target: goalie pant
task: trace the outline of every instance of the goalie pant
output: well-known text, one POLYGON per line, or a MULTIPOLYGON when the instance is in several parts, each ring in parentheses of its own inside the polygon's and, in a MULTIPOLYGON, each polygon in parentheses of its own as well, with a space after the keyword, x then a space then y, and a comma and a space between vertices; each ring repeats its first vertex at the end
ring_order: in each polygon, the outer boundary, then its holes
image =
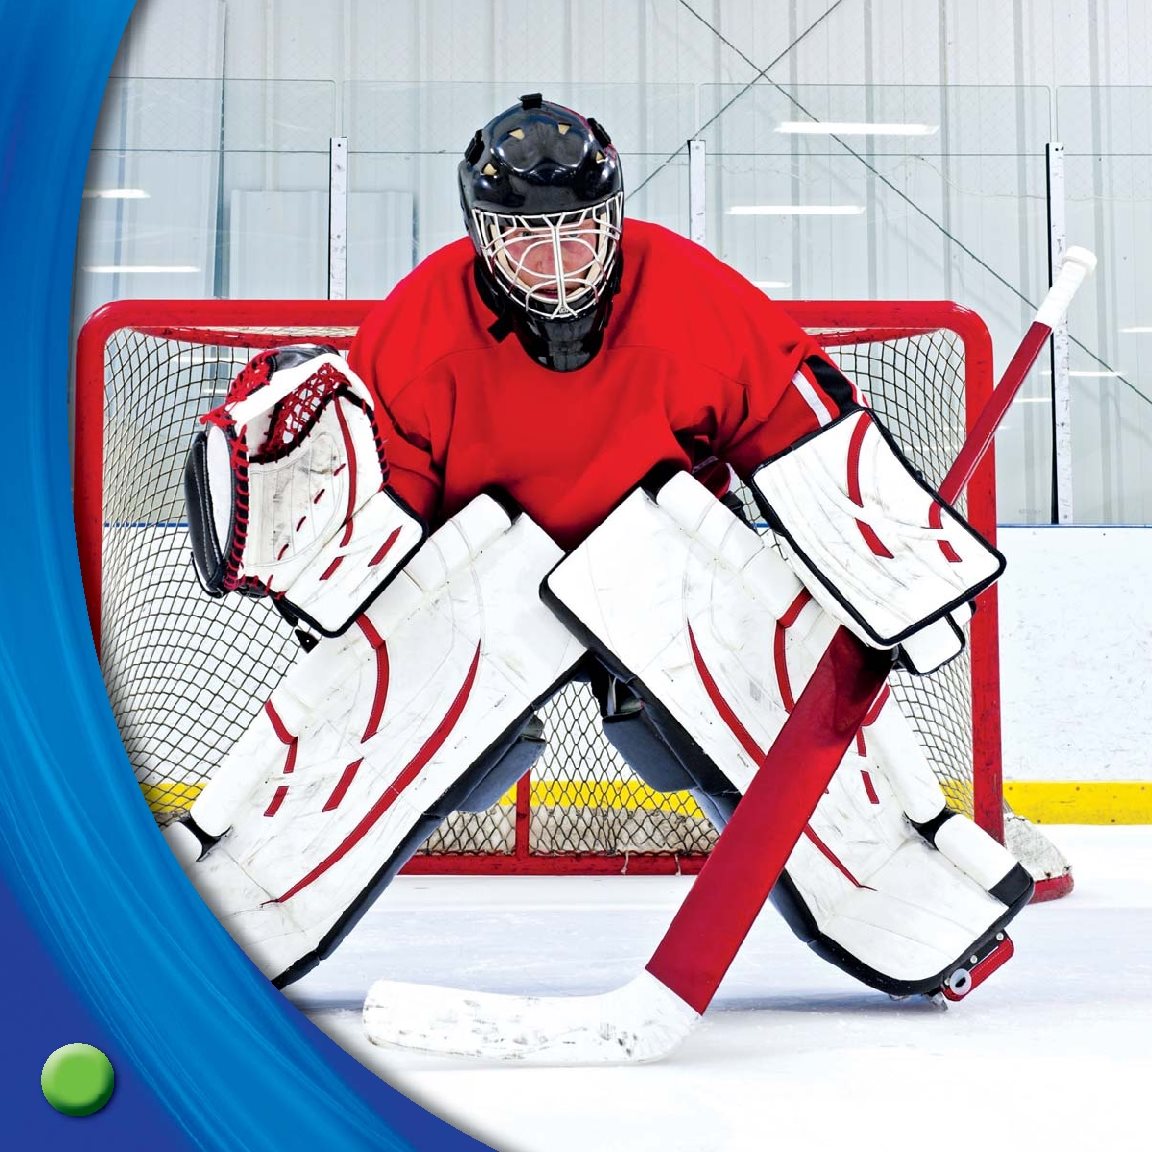
MULTIPOLYGON (((652 496, 639 488, 549 576, 544 596, 578 636, 626 683, 643 707, 618 706, 604 728, 632 765, 662 790, 690 787, 722 828, 838 626, 762 538, 685 473, 678 473, 652 496)), ((918 742, 887 690, 813 812, 772 896, 792 928, 824 957, 872 987, 897 995, 939 992, 958 998, 1012 953, 1003 928, 1030 898, 1033 880, 1005 849, 964 816, 951 812, 918 742)))
POLYGON ((193 804, 188 819, 165 831, 193 884, 251 959, 281 987, 304 974, 334 948, 406 860, 450 811, 489 806, 525 771, 542 746, 531 725, 534 707, 565 681, 585 651, 538 599, 539 583, 563 554, 532 521, 485 494, 441 527, 342 637, 324 640, 300 657, 193 804))

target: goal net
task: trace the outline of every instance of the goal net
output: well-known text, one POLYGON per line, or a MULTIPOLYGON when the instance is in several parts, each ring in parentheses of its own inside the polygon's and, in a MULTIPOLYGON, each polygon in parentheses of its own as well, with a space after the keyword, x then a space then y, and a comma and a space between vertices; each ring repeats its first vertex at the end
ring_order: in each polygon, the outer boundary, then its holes
MULTIPOLYGON (((191 562, 181 483, 184 459, 201 415, 222 401, 235 374, 259 349, 304 340, 347 348, 371 301, 144 301, 117 301, 98 310, 83 328, 77 350, 75 491, 78 540, 88 606, 110 702, 140 788, 158 822, 165 823, 186 809, 301 651, 293 632, 268 602, 239 596, 211 599, 201 592, 191 562)), ((531 773, 487 812, 452 814, 408 866, 409 871, 653 872, 698 870, 716 834, 689 794, 654 792, 631 771, 602 734, 597 708, 586 685, 569 685, 540 710, 547 747, 531 773)), ((954 304, 934 302, 784 302, 784 307, 819 340, 866 396, 916 467, 933 483, 940 483, 992 387, 991 345, 980 318, 954 304)), ((1038 896, 1060 895, 1072 887, 1068 864, 1036 828, 1005 809, 1001 777, 995 587, 982 597, 965 654, 928 678, 895 673, 891 686, 925 748, 949 802, 1007 843, 1038 879, 1038 896)), ((994 465, 989 453, 958 505, 976 528, 995 539, 994 465)), ((747 499, 748 518, 756 523, 756 506, 747 499)))

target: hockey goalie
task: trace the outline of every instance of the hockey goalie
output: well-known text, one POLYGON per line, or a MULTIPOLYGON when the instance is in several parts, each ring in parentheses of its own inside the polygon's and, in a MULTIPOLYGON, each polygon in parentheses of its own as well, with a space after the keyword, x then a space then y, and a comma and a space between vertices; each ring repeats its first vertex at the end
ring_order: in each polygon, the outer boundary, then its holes
MULTIPOLYGON (((458 168, 467 235, 424 260, 366 319, 346 361, 326 346, 296 345, 261 353, 198 432, 184 473, 195 565, 208 594, 269 596, 301 635, 302 653, 169 838, 192 881, 247 953, 278 986, 292 982, 328 954, 435 827, 451 812, 486 808, 526 771, 542 747, 536 709, 574 676, 589 680, 601 702, 605 731, 637 773, 657 790, 691 789, 719 829, 726 825, 835 631, 842 625, 896 665, 926 676, 961 652, 974 602, 1003 571, 1003 558, 913 469, 861 395, 819 346, 754 286, 701 248, 655 225, 624 218, 620 158, 602 125, 532 93, 475 133, 458 168), (733 509, 733 477, 750 489, 778 544, 775 548, 733 509)), ((827 790, 811 796, 810 816, 772 895, 790 927, 822 956, 868 985, 892 994, 963 995, 1011 954, 1004 928, 1031 896, 1031 878, 999 844, 949 807, 908 724, 887 692, 880 695, 827 790)))

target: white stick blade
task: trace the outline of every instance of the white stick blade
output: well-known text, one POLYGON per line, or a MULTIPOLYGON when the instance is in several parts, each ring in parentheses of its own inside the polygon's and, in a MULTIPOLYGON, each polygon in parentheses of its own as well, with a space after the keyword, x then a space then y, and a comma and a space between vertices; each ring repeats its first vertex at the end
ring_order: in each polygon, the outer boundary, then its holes
POLYGON ((677 1047, 701 1018, 694 1010, 646 971, 625 986, 604 994, 575 997, 535 997, 497 994, 381 980, 372 985, 365 1002, 363 1016, 365 1034, 373 1044, 432 1053, 557 1065, 626 1064, 656 1061, 677 1047))

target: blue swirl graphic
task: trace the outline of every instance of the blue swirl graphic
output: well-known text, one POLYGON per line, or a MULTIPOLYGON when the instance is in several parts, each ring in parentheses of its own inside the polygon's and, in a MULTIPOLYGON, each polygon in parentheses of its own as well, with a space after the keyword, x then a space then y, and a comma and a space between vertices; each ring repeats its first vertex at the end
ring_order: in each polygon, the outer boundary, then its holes
POLYGON ((8 1003, 1 1013, 0 1145, 49 1151, 74 1148, 183 1152, 187 1148, 246 1150, 479 1149, 483 1146, 427 1113, 371 1074, 304 1019, 247 961, 187 884, 146 811, 109 710, 85 614, 71 513, 68 392, 72 277, 84 173, 105 83, 133 5, 126 0, 0 0, 5 53, 0 93, 3 156, 0 168, 0 277, 4 315, 3 530, 0 558, 0 967, 8 1003), (83 1120, 58 1115, 39 1094, 40 1067, 54 1048, 77 1040, 97 1045, 109 1055, 117 1072, 117 1091, 107 1109, 83 1120))

